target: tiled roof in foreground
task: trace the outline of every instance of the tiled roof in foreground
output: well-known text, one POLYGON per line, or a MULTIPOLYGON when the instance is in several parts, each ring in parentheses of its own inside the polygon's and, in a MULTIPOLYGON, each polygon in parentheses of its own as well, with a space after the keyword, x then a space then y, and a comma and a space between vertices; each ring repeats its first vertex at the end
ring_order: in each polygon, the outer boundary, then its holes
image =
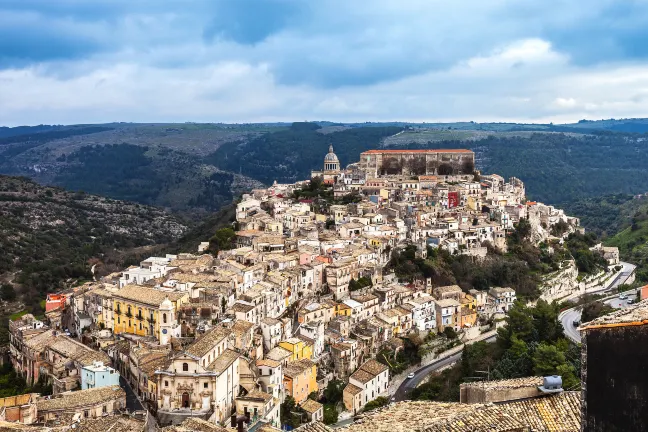
POLYGON ((514 432, 530 430, 536 432, 575 432, 580 430, 581 405, 580 392, 563 392, 563 393, 538 397, 514 402, 497 404, 469 404, 422 401, 409 401, 396 403, 379 410, 362 415, 358 421, 348 427, 349 432, 505 432, 514 432))
POLYGON ((474 411, 475 406, 466 404, 423 401, 406 401, 404 402, 398 402, 382 409, 370 412, 360 416, 360 419, 348 427, 348 432, 397 432, 422 431, 426 426, 438 421, 447 419, 452 416, 468 412, 474 411))
POLYGON ((527 430, 538 432, 575 432, 580 431, 581 421, 581 407, 580 392, 566 392, 558 394, 539 397, 509 403, 481 405, 470 405, 476 407, 473 411, 461 413, 442 421, 434 422, 425 428, 423 432, 509 432, 527 430))

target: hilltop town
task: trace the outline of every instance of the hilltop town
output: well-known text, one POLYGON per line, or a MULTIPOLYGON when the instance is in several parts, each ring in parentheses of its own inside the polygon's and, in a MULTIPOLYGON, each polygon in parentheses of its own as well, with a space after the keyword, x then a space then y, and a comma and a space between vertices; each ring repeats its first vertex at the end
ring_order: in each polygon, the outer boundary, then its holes
MULTIPOLYGON (((56 429, 76 424, 89 430, 108 430, 111 424, 124 430, 140 430, 155 424, 173 430, 223 430, 243 421, 248 431, 281 429, 285 424, 307 431, 329 429, 319 422, 331 423, 360 414, 369 402, 391 397, 408 370, 398 372, 383 353, 403 351, 402 335, 443 335, 466 342, 492 337, 519 295, 511 286, 495 286, 482 290, 435 284, 432 277, 407 278, 394 272, 395 253, 422 260, 440 251, 453 256, 468 256, 474 263, 508 251, 508 238, 523 220, 532 244, 559 243, 571 233, 582 232, 579 220, 552 206, 526 201, 523 181, 475 171, 475 154, 469 150, 372 150, 361 153, 359 161, 343 168, 331 145, 320 170, 312 172, 311 179, 251 190, 236 204, 236 221, 191 252, 148 258, 141 263, 67 291, 48 295, 44 320, 27 314, 10 323, 10 362, 28 383, 51 382, 53 396, 30 394, 4 399, 0 420, 56 429), (330 387, 341 392, 337 405, 317 402, 330 387), (127 411, 135 414, 127 417, 116 414, 127 411)), ((383 429, 416 406, 417 430, 443 430, 457 419, 501 414, 507 408, 418 402, 398 402, 372 416, 365 414, 349 427, 358 431, 383 429)), ((568 406, 569 427, 580 421, 580 399, 569 391, 549 404, 562 413, 568 406)), ((492 384, 493 390, 531 388, 534 396, 542 378, 530 378, 534 381, 492 384)), ((539 295, 548 300, 573 293, 550 283, 539 295)), ((608 265, 618 264, 618 249, 597 248, 608 265)), ((534 403, 526 401, 509 409, 529 413, 534 403)), ((490 400, 486 385, 482 387, 481 403, 490 400)), ((573 269, 573 263, 564 263, 557 270, 573 269)))

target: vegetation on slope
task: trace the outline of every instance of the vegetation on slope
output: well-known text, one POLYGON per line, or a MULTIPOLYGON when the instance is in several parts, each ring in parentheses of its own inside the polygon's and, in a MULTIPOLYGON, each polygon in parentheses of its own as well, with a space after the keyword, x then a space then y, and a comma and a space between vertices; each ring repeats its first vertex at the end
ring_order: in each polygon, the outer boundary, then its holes
POLYGON ((470 289, 487 290, 493 287, 512 287, 517 293, 518 297, 530 300, 537 298, 540 294, 538 287, 541 281, 541 276, 558 270, 562 262, 573 257, 580 271, 587 273, 595 273, 605 266, 601 258, 590 251, 589 247, 596 243, 596 237, 592 235, 571 234, 564 246, 557 243, 551 245, 552 252, 547 244, 541 244, 538 248, 530 242, 530 226, 528 220, 522 219, 508 237, 508 252, 503 254, 489 245, 489 254, 484 260, 476 261, 466 255, 450 255, 447 251, 428 248, 428 256, 424 259, 416 256, 416 250, 413 245, 401 251, 394 251, 388 267, 394 270, 397 277, 404 281, 412 281, 416 279, 431 278, 433 284, 440 286, 458 284, 465 292, 470 289))
POLYGON ((472 345, 465 345, 461 362, 450 368, 431 376, 428 382, 414 389, 412 396, 418 400, 459 401, 459 387, 460 383, 484 379, 505 379, 529 376, 543 376, 555 374, 562 375, 564 389, 575 389, 579 385, 580 367, 580 348, 564 338, 561 324, 558 319, 559 305, 539 300, 535 307, 528 307, 518 301, 508 313, 505 326, 499 329, 496 343, 479 342, 472 345))
POLYGON ((186 231, 186 226, 182 221, 159 209, 81 193, 74 193, 51 187, 44 187, 24 178, 0 176, 0 280, 17 291, 30 310, 37 314, 41 312, 40 302, 45 294, 79 281, 91 279, 91 265, 98 264, 96 270, 106 272, 121 268, 123 251, 174 241, 186 231))
POLYGON ((295 123, 288 129, 263 135, 246 143, 229 143, 222 146, 208 159, 217 166, 223 169, 241 170, 244 174, 270 185, 275 179, 279 182, 293 182, 309 178, 311 169, 322 169, 324 155, 328 152, 329 145, 333 145, 342 167, 358 161, 360 152, 379 147, 381 139, 399 132, 403 128, 393 127, 359 127, 326 134, 318 132, 320 126, 314 123, 295 123))
POLYGON ((644 205, 636 211, 630 221, 630 226, 629 226, 614 236, 606 240, 606 245, 618 247, 622 259, 637 265, 636 274, 636 278, 642 282, 648 282, 648 205, 644 205))

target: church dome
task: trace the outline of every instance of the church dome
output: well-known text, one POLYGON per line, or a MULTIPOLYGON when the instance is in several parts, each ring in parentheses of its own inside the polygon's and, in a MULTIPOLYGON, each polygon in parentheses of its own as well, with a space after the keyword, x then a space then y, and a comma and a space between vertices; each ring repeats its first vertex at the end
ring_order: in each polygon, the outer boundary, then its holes
POLYGON ((328 154, 326 155, 324 160, 326 164, 327 163, 339 163, 339 160, 337 156, 333 151, 333 147, 334 146, 330 145, 328 154))

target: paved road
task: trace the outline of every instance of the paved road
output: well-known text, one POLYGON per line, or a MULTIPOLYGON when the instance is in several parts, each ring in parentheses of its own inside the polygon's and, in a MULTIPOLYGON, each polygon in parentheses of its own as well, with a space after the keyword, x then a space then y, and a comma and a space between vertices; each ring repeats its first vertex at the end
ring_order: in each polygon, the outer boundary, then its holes
POLYGON ((565 335, 571 340, 576 343, 580 343, 580 332, 577 330, 578 326, 574 326, 574 321, 580 321, 581 317, 581 311, 573 308, 568 310, 567 310, 561 318, 561 322, 564 329, 565 335))
MULTIPOLYGON (((406 379, 400 386, 393 395, 392 400, 397 401, 409 400, 412 390, 415 388, 431 373, 458 361, 461 357, 463 351, 460 351, 453 355, 436 361, 426 366, 421 367, 414 372, 414 377, 410 379, 406 379)), ((497 339, 495 335, 483 340, 491 342, 497 339)))
MULTIPOLYGON (((573 308, 564 312, 560 319, 566 336, 575 343, 581 343, 580 333, 574 325, 574 321, 580 321, 581 317, 581 311, 573 308)), ((620 263, 623 267, 622 271, 616 276, 614 281, 607 287, 603 287, 602 289, 590 291, 586 294, 602 293, 614 290, 632 274, 636 267, 634 264, 623 262, 620 263)), ((615 308, 627 307, 628 305, 627 301, 621 301, 617 298, 613 298, 606 301, 610 305, 615 308)))
POLYGON ((144 409, 141 403, 124 377, 120 376, 120 384, 121 388, 125 390, 126 394, 126 401, 127 409, 131 412, 140 410, 144 410, 144 409))

